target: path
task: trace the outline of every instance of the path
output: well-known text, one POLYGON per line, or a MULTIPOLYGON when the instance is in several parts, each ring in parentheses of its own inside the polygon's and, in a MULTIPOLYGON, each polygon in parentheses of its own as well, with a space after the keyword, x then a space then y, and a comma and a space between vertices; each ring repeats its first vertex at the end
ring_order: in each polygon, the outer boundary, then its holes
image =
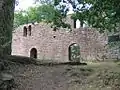
POLYGON ((66 71, 68 67, 67 65, 55 66, 54 67, 50 66, 51 67, 45 66, 40 66, 30 65, 27 65, 23 66, 19 66, 17 67, 17 71, 11 71, 14 72, 15 80, 16 81, 18 85, 17 89, 14 90, 68 90, 69 88, 69 78, 66 73, 66 71))

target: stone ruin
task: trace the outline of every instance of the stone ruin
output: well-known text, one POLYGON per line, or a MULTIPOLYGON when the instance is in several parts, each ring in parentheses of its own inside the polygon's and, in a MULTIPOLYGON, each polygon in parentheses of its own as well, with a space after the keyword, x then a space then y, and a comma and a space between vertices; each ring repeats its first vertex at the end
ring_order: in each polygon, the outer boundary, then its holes
POLYGON ((50 60, 62 62, 74 61, 71 57, 71 47, 72 45, 79 46, 79 51, 78 55, 80 60, 96 60, 103 59, 105 56, 106 52, 107 36, 104 34, 100 34, 97 30, 90 28, 86 27, 82 27, 76 28, 74 21, 75 20, 70 19, 70 17, 68 17, 66 22, 71 25, 72 31, 69 31, 69 29, 60 28, 58 29, 57 30, 51 27, 51 24, 48 24, 43 22, 36 24, 27 24, 19 27, 13 31, 12 46, 12 55, 15 55, 24 56, 36 58, 40 60, 50 60))

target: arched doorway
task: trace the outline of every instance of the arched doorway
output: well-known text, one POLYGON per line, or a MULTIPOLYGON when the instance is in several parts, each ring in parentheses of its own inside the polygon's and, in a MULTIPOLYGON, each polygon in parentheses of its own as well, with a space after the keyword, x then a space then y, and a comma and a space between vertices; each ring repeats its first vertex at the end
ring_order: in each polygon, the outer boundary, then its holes
POLYGON ((74 43, 70 45, 69 48, 69 52, 68 50, 69 55, 69 59, 70 61, 79 62, 80 60, 80 48, 78 44, 74 43))
POLYGON ((32 48, 30 52, 30 57, 33 58, 37 58, 37 49, 36 48, 32 48))

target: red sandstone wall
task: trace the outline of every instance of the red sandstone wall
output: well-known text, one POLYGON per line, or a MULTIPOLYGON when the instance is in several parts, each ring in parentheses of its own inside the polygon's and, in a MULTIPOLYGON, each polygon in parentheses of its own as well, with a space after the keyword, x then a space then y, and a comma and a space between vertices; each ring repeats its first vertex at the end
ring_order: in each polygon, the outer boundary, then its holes
POLYGON ((81 57, 86 60, 87 59, 96 59, 99 53, 99 56, 102 56, 105 52, 104 46, 105 46, 107 39, 104 35, 100 34, 95 30, 92 30, 84 28, 79 29, 75 29, 71 32, 66 32, 63 30, 62 30, 52 31, 54 30, 50 27, 51 26, 44 23, 42 23, 37 25, 32 25, 32 35, 30 36, 24 37, 23 34, 23 26, 19 27, 13 34, 12 47, 12 55, 19 55, 26 56, 30 56, 30 51, 32 48, 36 48, 38 53, 38 58, 40 59, 49 60, 47 59, 53 60, 60 61, 64 62, 69 61, 68 54, 68 49, 71 44, 75 43, 79 44, 80 48, 81 57), (56 36, 55 38, 53 37, 56 36))

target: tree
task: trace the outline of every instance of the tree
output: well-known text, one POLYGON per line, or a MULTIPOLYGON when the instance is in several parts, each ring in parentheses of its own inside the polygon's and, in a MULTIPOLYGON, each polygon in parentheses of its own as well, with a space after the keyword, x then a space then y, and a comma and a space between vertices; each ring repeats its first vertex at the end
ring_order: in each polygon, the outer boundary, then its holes
POLYGON ((14 21, 14 26, 17 27, 20 25, 27 24, 28 23, 39 22, 43 21, 47 22, 51 22, 53 20, 54 14, 54 7, 50 5, 41 5, 37 6, 28 8, 28 10, 24 11, 19 11, 15 12, 14 21))
POLYGON ((22 25, 28 23, 28 15, 27 17, 26 12, 22 11, 18 11, 20 12, 15 12, 14 15, 14 28, 20 26, 18 25, 22 25))
MULTIPOLYGON (((77 19, 79 19, 82 23, 87 22, 89 26, 97 28, 102 32, 106 31, 104 30, 110 31, 114 31, 115 33, 118 29, 120 24, 120 1, 118 0, 64 0, 62 1, 67 4, 71 4, 74 12, 76 13, 74 13, 72 18, 77 19)), ((62 0, 56 0, 58 1, 57 4, 58 6, 60 1, 61 2, 62 0)))
POLYGON ((13 23, 14 13, 15 0, 2 0, 0 3, 0 55, 7 54, 11 54, 11 46, 12 32, 13 23))
POLYGON ((28 16, 28 18, 30 21, 28 22, 34 22, 32 21, 36 22, 34 21, 41 22, 39 21, 51 22, 54 16, 54 7, 53 6, 48 4, 49 5, 42 5, 34 7, 29 8, 27 12, 28 16))
POLYGON ((23 11, 21 11, 15 12, 14 21, 14 26, 17 27, 20 25, 21 25, 34 22, 39 22, 43 21, 49 23, 53 23, 53 25, 51 26, 55 27, 59 27, 63 26, 64 27, 69 27, 67 26, 71 27, 70 26, 66 24, 63 22, 62 23, 62 18, 66 17, 65 16, 65 14, 63 15, 60 10, 56 9, 53 4, 43 4, 35 7, 31 7, 27 9, 29 10, 23 11))

